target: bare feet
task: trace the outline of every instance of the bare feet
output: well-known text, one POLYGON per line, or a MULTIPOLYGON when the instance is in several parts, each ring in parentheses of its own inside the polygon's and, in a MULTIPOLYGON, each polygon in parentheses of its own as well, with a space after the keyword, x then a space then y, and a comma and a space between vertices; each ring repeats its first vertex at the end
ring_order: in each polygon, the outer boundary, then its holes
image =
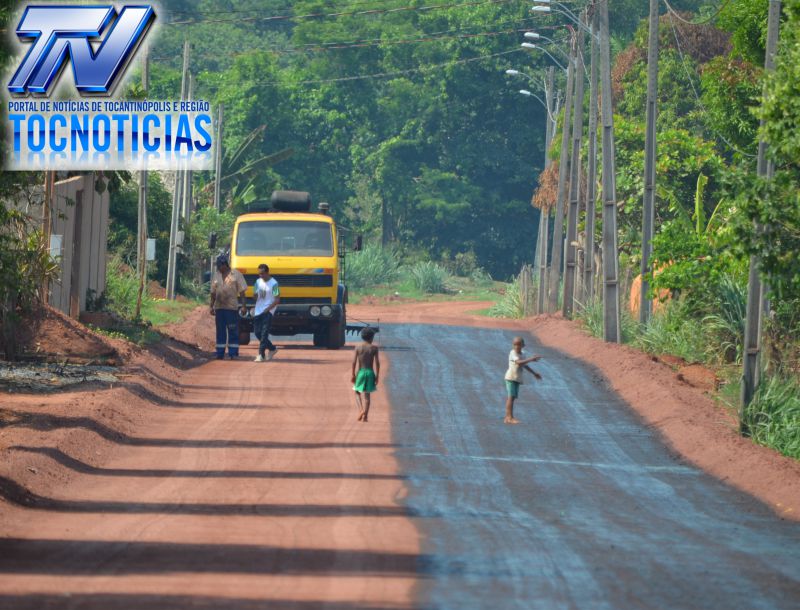
POLYGON ((507 424, 518 424, 521 422, 520 421, 513 417, 506 416, 504 419, 504 423, 507 424))
POLYGON ((366 415, 364 411, 361 411, 358 417, 358 421, 366 421, 366 415))

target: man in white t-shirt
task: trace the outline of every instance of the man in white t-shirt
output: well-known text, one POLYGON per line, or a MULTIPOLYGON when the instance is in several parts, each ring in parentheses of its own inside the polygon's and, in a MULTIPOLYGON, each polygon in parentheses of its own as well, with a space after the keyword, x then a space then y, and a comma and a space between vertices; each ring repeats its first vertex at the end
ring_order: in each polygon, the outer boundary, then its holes
POLYGON ((269 339, 269 332, 273 315, 280 302, 280 291, 278 283, 270 274, 268 265, 262 263, 259 267, 259 277, 254 284, 254 293, 256 300, 254 311, 254 332, 259 342, 258 356, 254 359, 257 363, 272 359, 278 350, 269 339), (265 355, 268 349, 270 354, 265 355))

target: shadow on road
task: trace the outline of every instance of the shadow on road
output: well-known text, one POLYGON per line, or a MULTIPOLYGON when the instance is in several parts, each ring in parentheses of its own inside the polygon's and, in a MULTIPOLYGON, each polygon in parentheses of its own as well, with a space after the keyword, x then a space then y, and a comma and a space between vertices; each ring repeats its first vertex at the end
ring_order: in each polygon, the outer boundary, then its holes
POLYGON ((219 516, 242 515, 281 517, 409 517, 420 516, 410 509, 399 506, 340 505, 306 504, 263 504, 181 503, 159 502, 148 503, 124 501, 87 501, 50 498, 36 494, 7 477, 0 477, 0 497, 19 506, 31 509, 71 513, 163 514, 180 515, 212 515, 219 516))
POLYGON ((162 610, 261 610, 268 608, 278 608, 282 610, 316 610, 323 606, 328 610, 397 610, 396 606, 389 607, 385 606, 365 605, 349 602, 325 602, 321 600, 299 601, 275 599, 251 599, 196 596, 167 596, 140 594, 111 594, 55 595, 29 594, 31 595, 0 595, 0 610, 39 610, 63 608, 67 602, 70 608, 79 608, 83 610, 141 610, 146 608, 162 610))
POLYGON ((242 448, 265 449, 283 449, 378 448, 395 449, 399 446, 392 443, 374 443, 362 442, 348 443, 326 442, 314 443, 292 442, 201 439, 144 438, 127 435, 87 417, 73 417, 5 410, 0 409, 0 428, 14 426, 43 431, 51 431, 55 429, 72 429, 79 428, 92 431, 108 441, 127 446, 193 448, 242 448))
POLYGON ((155 469, 142 470, 138 469, 125 469, 99 468, 78 460, 55 448, 14 446, 11 450, 43 455, 76 472, 96 476, 175 478, 247 478, 270 479, 343 479, 366 480, 407 480, 407 476, 395 474, 353 473, 331 472, 304 472, 225 470, 189 470, 155 469))

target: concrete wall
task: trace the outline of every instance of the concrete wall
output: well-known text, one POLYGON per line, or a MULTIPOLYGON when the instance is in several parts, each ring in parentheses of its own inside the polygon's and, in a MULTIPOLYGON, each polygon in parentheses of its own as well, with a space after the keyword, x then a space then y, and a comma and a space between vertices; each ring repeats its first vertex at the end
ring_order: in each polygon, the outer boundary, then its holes
POLYGON ((96 192, 94 186, 96 174, 91 173, 56 182, 52 213, 51 234, 63 235, 59 278, 50 284, 49 304, 72 317, 78 317, 81 312, 86 310, 87 294, 92 290, 95 298, 105 292, 108 224, 109 220, 109 197, 107 191, 101 194, 96 192))

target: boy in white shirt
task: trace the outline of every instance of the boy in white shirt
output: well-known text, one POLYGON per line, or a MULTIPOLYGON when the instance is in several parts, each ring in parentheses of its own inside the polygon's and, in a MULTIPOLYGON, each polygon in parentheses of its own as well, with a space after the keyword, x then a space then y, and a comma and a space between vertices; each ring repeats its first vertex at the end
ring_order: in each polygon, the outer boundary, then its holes
POLYGON ((535 355, 529 358, 525 358, 523 353, 524 341, 521 337, 514 337, 512 344, 512 349, 509 354, 509 366, 505 376, 505 380, 507 392, 506 413, 503 423, 510 424, 518 424, 519 420, 514 417, 513 412, 514 402, 518 397, 519 387, 522 383, 520 369, 523 368, 530 372, 536 379, 541 380, 541 375, 528 366, 529 363, 537 361, 541 359, 541 355, 535 355))
POLYGON ((258 355, 255 359, 256 363, 272 359, 278 350, 269 339, 269 332, 273 315, 280 302, 280 291, 278 283, 270 274, 268 265, 262 263, 259 267, 259 277, 254 284, 254 293, 256 297, 256 302, 254 310, 254 332, 259 341, 258 355), (265 355, 268 348, 269 356, 265 355))

